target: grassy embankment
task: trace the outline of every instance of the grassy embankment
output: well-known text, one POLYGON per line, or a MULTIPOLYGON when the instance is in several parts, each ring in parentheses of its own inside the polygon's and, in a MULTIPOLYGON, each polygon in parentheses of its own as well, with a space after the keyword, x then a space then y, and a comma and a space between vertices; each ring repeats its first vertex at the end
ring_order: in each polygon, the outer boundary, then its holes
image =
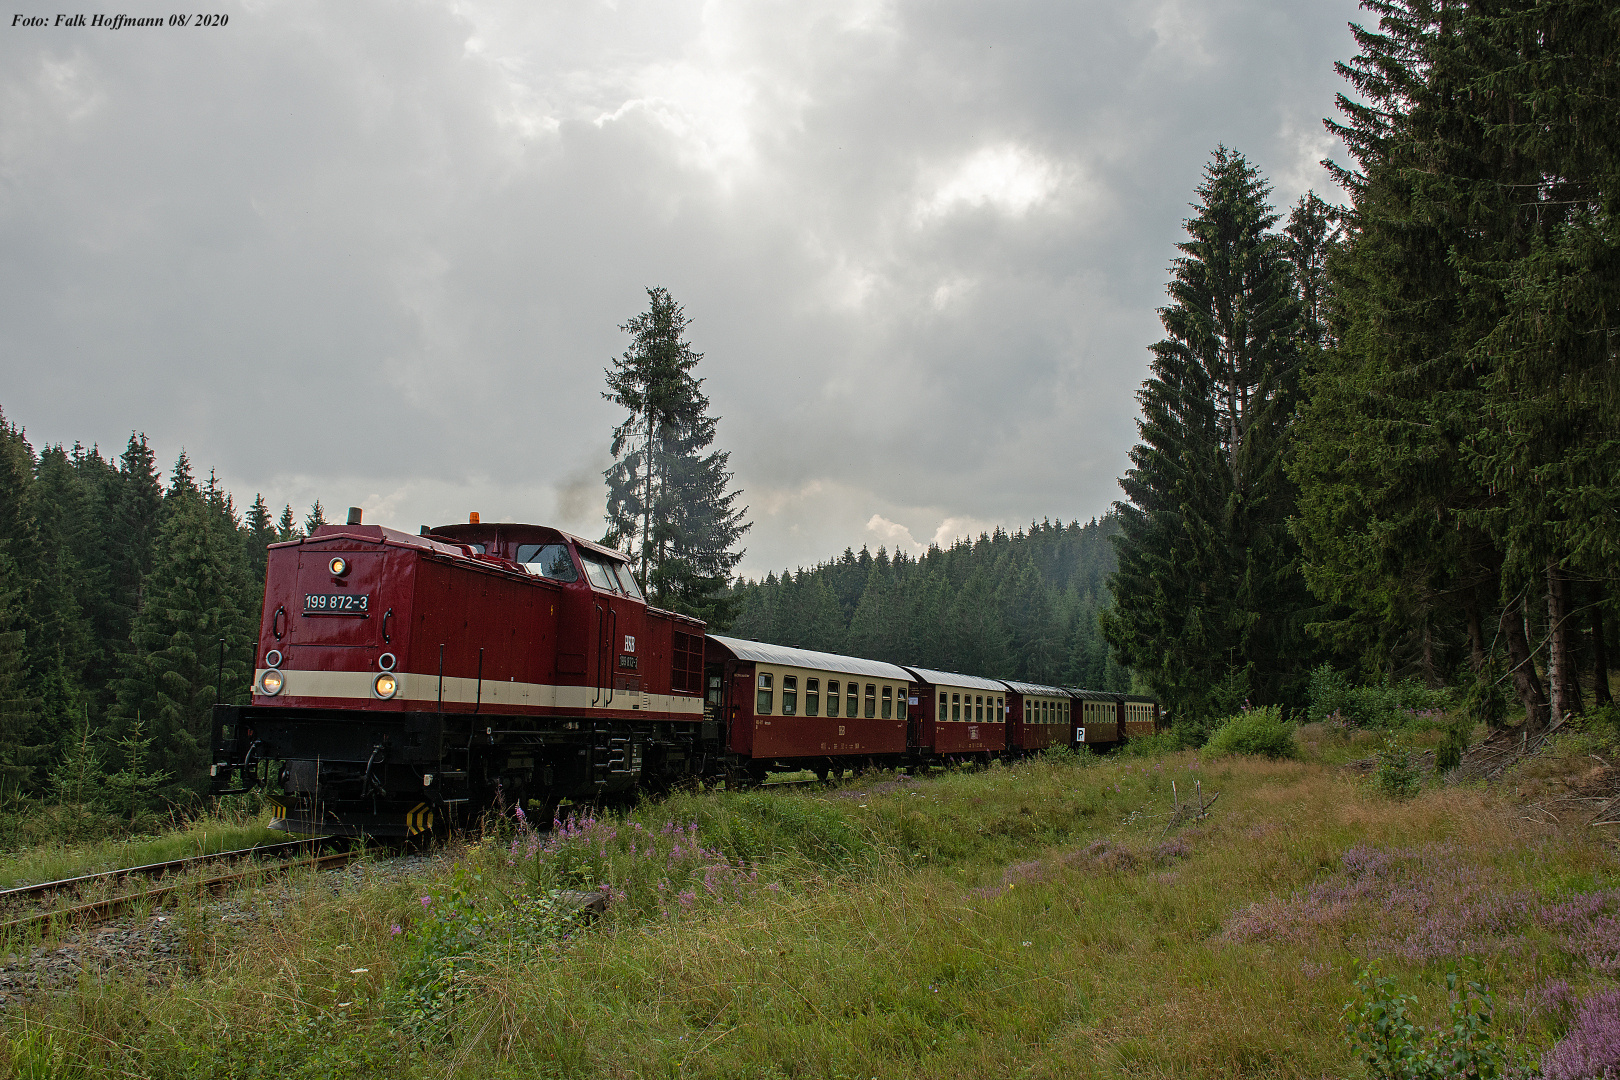
MULTIPOLYGON (((202 900, 181 909, 193 975, 161 986, 87 975, 72 993, 11 1008, 0 1060, 41 1075, 671 1077, 1358 1076, 1339 1018, 1359 963, 1377 957, 1420 1000, 1419 1019, 1432 1025, 1446 1014, 1442 975, 1451 966, 1492 986, 1498 1006, 1494 1028, 1519 1061, 1534 1061, 1568 1023, 1570 1002, 1612 982, 1617 947, 1603 919, 1620 905, 1614 849, 1585 830, 1528 821, 1507 788, 1437 787, 1396 802, 1322 760, 1273 762, 1178 753, 1158 758, 1067 757, 911 782, 871 779, 836 791, 683 795, 547 836, 522 831, 465 848, 454 880, 329 879, 266 889, 249 928, 230 927, 202 900), (551 890, 602 884, 616 896, 607 915, 586 929, 548 915, 551 890), (1221 793, 1206 819, 1168 827, 1174 780, 1181 800, 1221 793)), ((1307 755, 1340 760, 1360 750, 1316 732, 1307 755)))

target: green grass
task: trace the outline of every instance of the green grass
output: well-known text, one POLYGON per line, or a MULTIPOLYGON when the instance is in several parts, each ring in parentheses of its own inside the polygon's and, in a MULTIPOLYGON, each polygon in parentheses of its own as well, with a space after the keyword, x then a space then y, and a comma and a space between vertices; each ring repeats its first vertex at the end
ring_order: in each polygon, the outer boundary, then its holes
POLYGON ((213 817, 199 819, 160 835, 121 840, 103 840, 78 844, 46 843, 24 850, 0 854, 0 888, 10 888, 133 866, 166 861, 263 844, 284 842, 289 838, 286 833, 272 832, 259 823, 213 817))
MULTIPOLYGON (((1379 931, 1377 911, 1363 905, 1273 937, 1235 938, 1232 927, 1255 904, 1288 905, 1313 884, 1340 878, 1346 849, 1443 847, 1453 861, 1498 889, 1555 898, 1620 882, 1612 850, 1601 839, 1525 821, 1511 799, 1475 786, 1429 787, 1410 801, 1382 800, 1362 781, 1322 762, 1171 756, 1107 759, 1064 753, 1018 765, 897 783, 892 776, 852 780, 833 790, 684 794, 586 825, 564 839, 516 832, 460 848, 455 880, 313 879, 242 896, 260 915, 247 930, 223 925, 200 900, 182 909, 193 972, 168 985, 87 976, 73 993, 12 1008, 0 1044, 0 1067, 43 1075, 517 1077, 883 1077, 1358 1076, 1340 1021, 1365 936, 1379 931), (545 914, 556 889, 602 885, 617 898, 605 916, 588 928, 545 914), (1172 826, 1172 803, 1193 797, 1221 795, 1207 819, 1172 826)), ((1606 980, 1543 933, 1529 952, 1489 939, 1470 963, 1499 997, 1498 1033, 1524 1062, 1557 1038, 1563 1020, 1533 1004, 1538 988, 1558 977, 1582 992, 1606 980)), ((1446 1015, 1441 963, 1384 959, 1430 1024, 1446 1015)))

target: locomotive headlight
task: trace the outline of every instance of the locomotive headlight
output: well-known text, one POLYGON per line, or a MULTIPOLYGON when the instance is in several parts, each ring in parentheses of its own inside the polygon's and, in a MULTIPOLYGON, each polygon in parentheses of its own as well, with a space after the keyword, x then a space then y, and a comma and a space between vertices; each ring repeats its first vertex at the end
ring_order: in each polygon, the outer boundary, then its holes
POLYGON ((275 696, 282 690, 284 683, 283 675, 279 670, 271 669, 264 672, 260 678, 259 683, 260 692, 267 696, 275 696))
POLYGON ((374 681, 374 692, 379 698, 388 699, 394 696, 398 688, 397 679, 392 673, 384 672, 376 677, 374 681))
POLYGON ((331 574, 336 577, 341 577, 347 574, 349 570, 349 566, 345 559, 341 557, 333 557, 329 563, 329 570, 331 574))

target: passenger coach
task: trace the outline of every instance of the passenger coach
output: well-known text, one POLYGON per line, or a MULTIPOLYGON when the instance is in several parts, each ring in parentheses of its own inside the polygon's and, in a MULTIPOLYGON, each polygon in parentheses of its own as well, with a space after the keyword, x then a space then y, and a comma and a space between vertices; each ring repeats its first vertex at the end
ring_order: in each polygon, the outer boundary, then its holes
POLYGON ((901 765, 907 750, 908 695, 911 679, 905 669, 883 662, 709 635, 707 660, 712 699, 722 712, 728 733, 727 751, 741 760, 749 778, 757 782, 770 772, 809 769, 822 778, 870 765, 901 765))

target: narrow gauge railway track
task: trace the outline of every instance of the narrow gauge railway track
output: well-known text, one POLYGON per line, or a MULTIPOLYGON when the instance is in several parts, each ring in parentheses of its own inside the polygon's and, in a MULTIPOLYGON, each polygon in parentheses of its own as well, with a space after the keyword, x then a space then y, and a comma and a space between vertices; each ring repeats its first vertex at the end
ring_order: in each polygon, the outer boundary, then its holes
POLYGON ((99 922, 144 903, 158 904, 180 890, 219 890, 257 876, 305 867, 323 869, 344 865, 359 854, 345 837, 323 837, 234 850, 0 890, 0 911, 14 901, 52 901, 65 894, 75 897, 92 886, 179 875, 205 866, 253 861, 253 866, 203 878, 175 882, 81 903, 57 906, 0 919, 0 933, 9 933, 44 923, 59 922, 65 925, 85 925, 99 922), (266 856, 280 859, 275 863, 257 861, 266 856))

